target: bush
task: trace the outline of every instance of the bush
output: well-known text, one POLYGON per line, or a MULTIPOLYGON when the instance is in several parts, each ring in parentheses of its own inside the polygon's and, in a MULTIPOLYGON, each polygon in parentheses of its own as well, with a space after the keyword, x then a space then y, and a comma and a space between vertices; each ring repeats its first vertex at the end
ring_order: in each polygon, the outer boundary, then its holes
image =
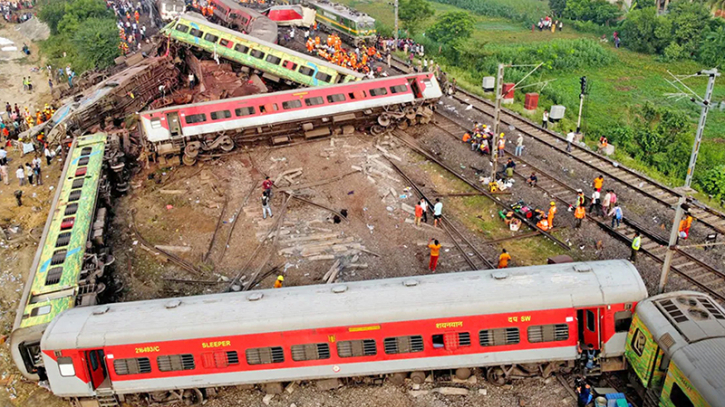
POLYGON ((704 171, 704 175, 698 178, 698 183, 702 188, 704 192, 719 200, 725 200, 725 165, 721 165, 704 171))
POLYGON ((600 25, 604 25, 618 18, 622 14, 616 5, 610 3, 605 0, 567 0, 566 5, 561 16, 572 20, 589 21, 600 25))
POLYGON ((501 17, 524 23, 527 28, 533 23, 538 22, 541 17, 552 14, 546 4, 540 1, 529 1, 515 0, 507 3, 503 0, 494 1, 488 0, 484 1, 478 0, 432 0, 439 3, 451 5, 477 13, 482 15, 494 17, 501 17))

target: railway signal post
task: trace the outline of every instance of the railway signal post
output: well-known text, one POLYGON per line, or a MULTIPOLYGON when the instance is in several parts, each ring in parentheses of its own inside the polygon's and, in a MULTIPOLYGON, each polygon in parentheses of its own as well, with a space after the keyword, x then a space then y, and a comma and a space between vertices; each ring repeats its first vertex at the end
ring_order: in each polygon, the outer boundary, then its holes
MULTIPOLYGON (((699 102, 702 108, 692 151, 688 167, 685 183, 685 190, 678 200, 675 210, 675 216, 671 230, 668 248, 663 265, 661 276, 658 288, 658 293, 663 293, 666 285, 678 238, 679 226, 684 210, 683 206, 686 201, 686 191, 690 188, 702 138, 706 122, 707 115, 710 107, 712 95, 716 78, 721 75, 715 67, 714 69, 701 71, 696 75, 708 75, 708 83, 704 99, 694 94, 691 100, 694 102, 696 98, 701 100, 699 102)), ((682 83, 679 79, 675 77, 676 81, 682 83)), ((688 91, 690 89, 683 84, 688 91)))
POLYGON ((580 133, 581 129, 581 123, 583 104, 587 89, 587 77, 583 75, 580 79, 581 88, 579 110, 576 131, 576 133, 580 133))

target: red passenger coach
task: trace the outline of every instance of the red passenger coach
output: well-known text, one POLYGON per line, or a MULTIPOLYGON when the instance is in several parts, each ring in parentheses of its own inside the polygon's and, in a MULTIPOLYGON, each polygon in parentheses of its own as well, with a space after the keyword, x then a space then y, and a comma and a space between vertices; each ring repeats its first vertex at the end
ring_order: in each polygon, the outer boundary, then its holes
POLYGON ((590 343, 600 350, 603 370, 622 369, 625 340, 635 305, 648 295, 637 270, 628 261, 604 261, 469 272, 288 288, 114 304, 71 309, 58 316, 46 330, 41 343, 43 358, 53 393, 67 397, 93 396, 100 390, 117 394, 144 393, 177 389, 200 389, 216 386, 386 374, 424 376, 425 371, 452 369, 465 378, 476 367, 486 368, 488 378, 499 384, 512 377, 535 375, 572 367, 577 355, 577 342, 590 343))
POLYGON ((361 124, 372 125, 371 131, 375 134, 382 133, 387 126, 407 126, 411 124, 429 122, 433 114, 432 108, 442 95, 439 85, 434 75, 429 72, 408 75, 266 94, 169 107, 140 113, 141 126, 145 140, 161 155, 183 152, 185 163, 192 165, 200 151, 218 149, 229 152, 241 140, 271 138, 278 141, 282 137, 284 142, 289 141, 289 134, 301 133, 307 138, 329 135, 337 129, 361 124))

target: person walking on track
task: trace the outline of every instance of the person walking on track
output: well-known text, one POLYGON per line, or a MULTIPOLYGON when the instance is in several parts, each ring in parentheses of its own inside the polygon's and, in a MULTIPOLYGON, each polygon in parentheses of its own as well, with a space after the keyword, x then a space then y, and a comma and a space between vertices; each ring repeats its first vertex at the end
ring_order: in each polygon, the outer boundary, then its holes
POLYGON ((263 219, 267 219, 267 215, 268 213, 270 217, 274 217, 273 216, 270 205, 270 199, 266 190, 265 192, 264 190, 261 200, 262 205, 263 209, 263 219))
POLYGON ((430 253, 429 270, 435 272, 436 270, 437 264, 439 257, 441 246, 438 240, 432 238, 429 241, 428 248, 430 249, 430 253))
POLYGON ((440 221, 442 224, 442 211, 443 205, 440 201, 440 199, 436 198, 436 203, 434 206, 434 227, 437 227, 440 221))
POLYGON ((506 249, 502 249, 502 253, 500 254, 497 268, 501 269, 502 268, 507 268, 511 259, 512 259, 510 255, 508 254, 506 249))
POLYGON ((635 232, 634 238, 632 239, 630 260, 633 264, 636 260, 636 256, 641 246, 641 239, 640 232, 635 232))
POLYGON ((586 215, 586 210, 584 205, 581 205, 576 207, 574 211, 574 215, 576 220, 576 223, 575 228, 580 228, 582 223, 582 221, 586 215))
POLYGON ((553 220, 555 215, 557 211, 556 203, 552 200, 550 203, 550 209, 549 209, 547 218, 549 229, 553 228, 553 220))

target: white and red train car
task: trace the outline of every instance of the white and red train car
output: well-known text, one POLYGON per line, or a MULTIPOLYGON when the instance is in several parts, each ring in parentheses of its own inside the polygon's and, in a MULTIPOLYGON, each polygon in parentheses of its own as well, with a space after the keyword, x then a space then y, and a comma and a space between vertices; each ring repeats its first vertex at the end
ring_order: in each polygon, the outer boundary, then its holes
POLYGON ((599 350, 603 368, 622 368, 626 337, 636 304, 648 295, 637 269, 629 261, 613 260, 478 271, 309 286, 143 301, 71 309, 56 317, 46 330, 41 342, 42 356, 52 391, 61 397, 82 397, 113 393, 118 395, 188 389, 200 392, 207 387, 391 374, 396 378, 410 374, 414 381, 423 379, 431 370, 456 369, 459 377, 469 376, 472 368, 486 368, 487 378, 499 384, 516 375, 549 373, 574 364, 578 356, 577 343, 591 344, 599 350))
POLYGON ((177 153, 183 150, 185 163, 192 165, 200 151, 219 149, 227 152, 235 147, 235 136, 266 137, 274 140, 275 135, 284 134, 283 141, 289 141, 288 134, 302 131, 307 138, 328 135, 335 128, 364 121, 377 123, 372 126, 373 133, 382 132, 386 126, 429 121, 433 113, 432 109, 443 93, 433 73, 419 73, 364 81, 212 101, 193 104, 172 106, 139 113, 144 140, 160 155, 177 153))
POLYGON ((269 19, 276 22, 278 26, 288 26, 309 28, 314 24, 317 10, 299 5, 277 5, 279 6, 274 6, 264 12, 269 19))

